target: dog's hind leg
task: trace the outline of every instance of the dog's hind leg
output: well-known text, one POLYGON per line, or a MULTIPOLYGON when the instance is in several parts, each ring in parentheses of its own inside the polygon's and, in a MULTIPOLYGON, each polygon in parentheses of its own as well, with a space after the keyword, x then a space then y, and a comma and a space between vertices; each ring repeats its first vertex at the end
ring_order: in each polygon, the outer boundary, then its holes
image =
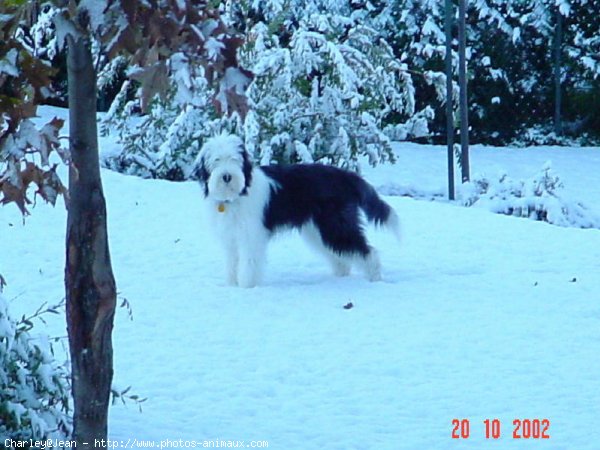
POLYGON ((344 256, 338 255, 332 252, 328 252, 328 258, 332 267, 335 276, 344 277, 349 275, 351 271, 351 262, 346 258, 344 256))
POLYGON ((334 275, 340 277, 349 276, 351 269, 351 261, 346 257, 334 251, 326 246, 318 229, 313 222, 309 222, 301 227, 300 233, 309 246, 319 253, 325 256, 331 265, 334 275))
POLYGON ((378 253, 376 249, 370 246, 369 245, 369 251, 365 255, 360 257, 360 262, 367 277, 368 281, 379 281, 382 279, 381 272, 381 265, 378 253))
POLYGON ((350 269, 350 261, 355 262, 363 269, 367 277, 371 281, 381 280, 381 265, 377 251, 368 244, 360 218, 355 207, 350 206, 333 214, 319 216, 316 222, 317 228, 323 243, 333 256, 335 262, 340 265, 337 269, 334 265, 334 270, 339 270, 345 275, 350 269))

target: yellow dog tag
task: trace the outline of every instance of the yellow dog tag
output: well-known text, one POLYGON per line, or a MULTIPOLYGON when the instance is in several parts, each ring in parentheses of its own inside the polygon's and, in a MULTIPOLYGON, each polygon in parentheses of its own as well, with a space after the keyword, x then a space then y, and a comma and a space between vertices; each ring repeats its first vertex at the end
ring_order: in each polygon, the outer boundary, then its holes
POLYGON ((222 213, 225 212, 225 204, 223 203, 219 203, 218 206, 218 212, 222 213))

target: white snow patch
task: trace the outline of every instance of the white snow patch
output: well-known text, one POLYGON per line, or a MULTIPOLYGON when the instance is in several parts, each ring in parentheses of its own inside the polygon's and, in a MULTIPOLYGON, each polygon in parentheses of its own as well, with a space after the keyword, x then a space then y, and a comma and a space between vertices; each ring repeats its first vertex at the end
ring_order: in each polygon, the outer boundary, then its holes
MULTIPOLYGON (((401 245, 389 234, 368 229, 371 241, 381 254, 384 282, 368 283, 360 273, 337 279, 293 232, 272 242, 265 284, 252 290, 225 287, 222 274, 223 254, 203 222, 200 187, 195 183, 175 183, 134 178, 102 170, 107 201, 111 255, 120 295, 128 299, 135 313, 133 322, 119 309, 114 330, 115 382, 149 398, 140 414, 135 407, 111 407, 109 439, 199 440, 216 438, 269 441, 269 448, 312 449, 477 449, 489 447, 481 423, 488 417, 502 421, 502 438, 492 447, 509 450, 519 447, 512 437, 512 421, 517 418, 549 418, 552 449, 596 450, 600 429, 595 425, 600 412, 600 306, 596 300, 600 287, 600 231, 568 228, 493 214, 485 210, 399 197, 384 197, 399 214, 403 232, 401 245), (460 443, 450 439, 453 417, 471 420, 471 438, 460 443), (353 309, 342 308, 351 301, 353 309)), ((65 209, 38 203, 24 225, 15 207, 0 208, 0 271, 8 282, 5 296, 20 298, 11 304, 15 316, 38 305, 41 299, 63 298, 65 209)), ((550 158, 570 194, 596 211, 600 210, 600 149, 546 147, 523 149, 471 146, 471 168, 493 174, 503 169, 515 179, 528 178, 550 158)), ((445 194, 446 147, 396 143, 397 165, 365 166, 364 175, 375 186, 392 183, 445 194)), ((66 333, 63 316, 48 324, 57 336, 66 333)), ((115 141, 103 139, 100 147, 111 149, 115 141)), ((547 442, 530 442, 532 448, 547 448, 547 442)), ((57 110, 40 108, 41 114, 55 115, 57 110)))
POLYGON ((4 59, 0 60, 0 74, 2 73, 11 76, 16 77, 19 75, 19 71, 17 67, 17 62, 18 50, 14 49, 9 50, 5 56, 4 59))
POLYGON ((107 0, 82 0, 79 5, 79 10, 84 9, 88 11, 91 26, 93 30, 98 30, 104 23, 105 18, 104 13, 106 9, 107 5, 107 0))

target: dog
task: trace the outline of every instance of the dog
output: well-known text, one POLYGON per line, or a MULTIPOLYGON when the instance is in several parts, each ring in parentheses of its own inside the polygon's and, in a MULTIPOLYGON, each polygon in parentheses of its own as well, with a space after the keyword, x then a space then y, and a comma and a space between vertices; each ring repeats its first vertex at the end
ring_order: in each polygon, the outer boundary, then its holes
POLYGON ((212 227, 224 245, 226 260, 226 284, 249 288, 260 284, 265 263, 267 243, 274 234, 287 229, 298 229, 308 243, 327 258, 336 276, 348 276, 353 264, 361 266, 370 281, 381 280, 381 266, 377 251, 369 245, 364 232, 365 221, 388 227, 399 237, 399 221, 396 212, 380 198, 373 187, 355 173, 330 166, 313 164, 254 166, 240 138, 234 135, 222 135, 207 139, 193 165, 193 176, 200 182, 212 227))

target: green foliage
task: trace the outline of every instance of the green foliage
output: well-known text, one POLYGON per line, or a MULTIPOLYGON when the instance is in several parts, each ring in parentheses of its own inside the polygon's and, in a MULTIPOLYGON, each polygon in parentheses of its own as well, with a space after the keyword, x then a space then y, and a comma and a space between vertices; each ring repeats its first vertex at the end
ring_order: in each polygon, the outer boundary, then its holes
POLYGON ((25 5, 30 0, 4 0, 3 2, 7 8, 15 8, 20 7, 25 5))

